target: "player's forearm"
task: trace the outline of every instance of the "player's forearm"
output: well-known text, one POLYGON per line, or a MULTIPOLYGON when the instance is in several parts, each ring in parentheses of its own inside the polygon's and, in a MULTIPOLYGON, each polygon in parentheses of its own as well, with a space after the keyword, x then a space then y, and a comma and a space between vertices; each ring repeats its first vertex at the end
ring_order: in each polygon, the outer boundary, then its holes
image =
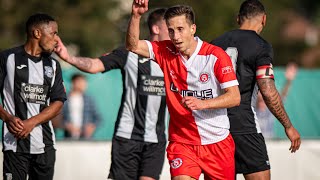
POLYGON ((126 46, 127 50, 134 52, 136 52, 136 51, 138 47, 139 38, 140 30, 140 22, 141 16, 139 15, 132 15, 130 19, 130 20, 126 36, 126 46))
POLYGON ((285 128, 289 128, 293 125, 292 124, 284 108, 282 100, 275 86, 274 81, 273 79, 259 79, 258 81, 258 85, 261 93, 266 104, 270 111, 279 121, 285 128))
POLYGON ((2 120, 2 121, 6 122, 6 120, 11 116, 1 105, 0 107, 0 117, 2 120))
POLYGON ((37 115, 30 118, 35 124, 36 125, 42 124, 46 122, 47 122, 52 119, 56 116, 58 115, 61 110, 63 106, 63 102, 59 101, 54 101, 47 107, 37 115))
POLYGON ((216 98, 211 99, 207 100, 206 105, 207 106, 206 109, 215 109, 226 108, 230 108, 236 106, 238 106, 240 103, 241 98, 238 86, 232 86, 234 87, 227 88, 225 93, 221 95, 216 98))
POLYGON ((95 72, 93 64, 93 60, 92 58, 82 57, 78 57, 72 56, 66 61, 77 68, 82 71, 90 73, 98 73, 96 72, 95 72))

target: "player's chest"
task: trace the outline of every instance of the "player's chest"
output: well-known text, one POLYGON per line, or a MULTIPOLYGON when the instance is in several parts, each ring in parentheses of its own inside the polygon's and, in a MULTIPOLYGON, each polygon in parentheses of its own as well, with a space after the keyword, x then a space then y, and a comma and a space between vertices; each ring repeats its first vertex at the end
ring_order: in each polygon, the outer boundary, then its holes
POLYGON ((182 57, 177 57, 173 60, 167 63, 166 65, 166 69, 171 79, 183 79, 183 81, 196 82, 205 83, 209 81, 215 76, 213 71, 214 61, 209 58, 208 58, 200 56, 186 61, 181 58, 182 57))

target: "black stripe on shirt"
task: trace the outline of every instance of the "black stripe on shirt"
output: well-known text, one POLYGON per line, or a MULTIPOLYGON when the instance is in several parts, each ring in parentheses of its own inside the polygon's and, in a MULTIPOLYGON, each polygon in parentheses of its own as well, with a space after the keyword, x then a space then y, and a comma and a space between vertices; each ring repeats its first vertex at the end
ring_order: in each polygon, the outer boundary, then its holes
MULTIPOLYGON (((24 96, 21 89, 22 87, 22 83, 27 83, 29 78, 28 57, 20 53, 16 53, 18 54, 15 54, 15 59, 14 90, 14 95, 15 111, 15 115, 16 117, 20 117, 21 120, 25 120, 28 119, 27 112, 28 112, 27 105, 23 97, 24 96), (22 65, 26 65, 27 67, 21 69, 16 67, 22 67, 22 65)), ((29 152, 30 150, 30 136, 29 136, 25 139, 18 139, 17 142, 17 152, 29 152)))
MULTIPOLYGON (((140 95, 137 89, 136 99, 136 103, 134 111, 134 119, 135 117, 134 127, 132 133, 131 138, 138 140, 144 141, 145 127, 146 117, 146 112, 147 106, 148 96, 141 94, 140 95)), ((142 81, 141 79, 142 75, 151 75, 151 61, 148 61, 143 63, 139 63, 139 59, 140 60, 144 59, 140 55, 138 58, 138 72, 137 87, 141 86, 143 86, 139 84, 143 82, 142 81)))

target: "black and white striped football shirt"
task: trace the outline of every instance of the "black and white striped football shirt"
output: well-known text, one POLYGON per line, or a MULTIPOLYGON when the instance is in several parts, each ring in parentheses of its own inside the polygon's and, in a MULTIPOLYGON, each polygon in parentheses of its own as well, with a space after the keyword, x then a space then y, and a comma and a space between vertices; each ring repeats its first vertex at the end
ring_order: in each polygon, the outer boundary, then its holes
POLYGON ((149 59, 141 57, 121 47, 115 50, 111 53, 100 58, 105 67, 105 71, 108 71, 112 69, 120 69, 121 71, 123 82, 123 92, 121 104, 115 126, 114 133, 115 136, 141 141, 154 143, 166 141, 165 134, 165 116, 166 112, 165 91, 163 75, 162 71, 158 65, 149 59))
MULTIPOLYGON (((40 113, 45 108, 49 106, 50 102, 56 101, 60 101, 64 102, 66 99, 66 95, 63 83, 61 69, 59 63, 49 55, 44 55, 41 57, 34 57, 26 53, 23 46, 17 47, 0 52, 0 84, 2 103, 5 110, 9 113, 23 120, 28 119, 40 113)), ((4 151, 11 150, 15 152, 20 152, 24 153, 37 154, 43 153, 47 150, 54 148, 55 141, 55 137, 51 121, 49 121, 35 127, 27 138, 23 139, 17 139, 9 132, 5 123, 3 123, 2 142, 4 151)))

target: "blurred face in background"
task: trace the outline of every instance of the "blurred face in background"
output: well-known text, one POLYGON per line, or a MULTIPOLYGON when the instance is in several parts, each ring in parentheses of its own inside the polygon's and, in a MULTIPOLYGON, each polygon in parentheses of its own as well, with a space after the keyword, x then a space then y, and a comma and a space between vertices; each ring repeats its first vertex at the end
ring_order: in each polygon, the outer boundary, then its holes
POLYGON ((161 19, 163 20, 157 22, 156 24, 158 27, 159 35, 158 33, 159 38, 158 41, 169 40, 170 40, 170 38, 168 32, 168 28, 164 19, 161 19))
POLYGON ((75 79, 74 79, 72 83, 72 87, 73 91, 80 92, 80 93, 84 93, 87 87, 87 82, 85 78, 83 77, 79 77, 75 79))

